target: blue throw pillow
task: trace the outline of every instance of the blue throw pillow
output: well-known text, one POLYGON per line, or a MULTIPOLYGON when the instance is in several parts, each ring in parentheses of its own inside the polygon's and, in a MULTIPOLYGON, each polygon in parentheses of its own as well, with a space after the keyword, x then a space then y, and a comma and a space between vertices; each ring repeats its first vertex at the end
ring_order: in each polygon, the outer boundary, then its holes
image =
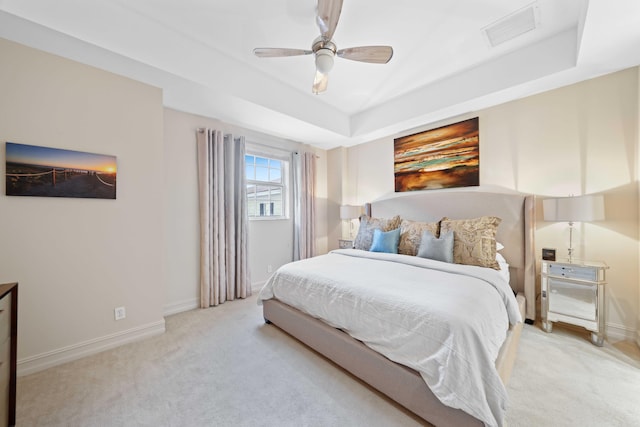
POLYGON ((425 231, 423 234, 420 246, 418 250, 417 256, 450 263, 453 263, 453 257, 454 235, 453 230, 440 234, 440 238, 436 238, 430 231, 425 231))
POLYGON ((384 232, 379 229, 374 229, 373 241, 371 246, 370 251, 375 252, 398 253, 398 246, 400 238, 400 227, 395 229, 387 232, 384 232))

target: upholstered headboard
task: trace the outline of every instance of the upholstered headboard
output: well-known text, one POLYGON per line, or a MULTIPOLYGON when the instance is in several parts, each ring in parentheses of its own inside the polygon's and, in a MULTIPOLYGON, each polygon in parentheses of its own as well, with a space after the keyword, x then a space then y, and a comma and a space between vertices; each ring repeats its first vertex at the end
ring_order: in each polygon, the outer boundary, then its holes
POLYGON ((430 222, 437 221, 446 216, 451 219, 464 219, 485 216, 496 216, 502 219, 497 231, 497 241, 504 245, 504 249, 500 251, 510 265, 511 287, 517 292, 524 293, 526 300, 526 319, 535 320, 535 255, 534 241, 535 219, 535 196, 521 193, 511 192, 485 191, 481 189, 471 190, 435 190, 395 194, 372 202, 370 215, 385 218, 399 215, 405 219, 430 222))

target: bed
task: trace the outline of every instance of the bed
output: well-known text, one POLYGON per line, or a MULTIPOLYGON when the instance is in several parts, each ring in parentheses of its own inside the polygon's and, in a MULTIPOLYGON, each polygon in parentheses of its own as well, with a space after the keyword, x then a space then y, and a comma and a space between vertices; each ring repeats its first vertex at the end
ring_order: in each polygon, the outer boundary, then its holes
POLYGON ((455 234, 464 234, 454 226, 479 218, 490 218, 499 223, 494 230, 494 258, 498 252, 508 264, 506 278, 504 268, 464 265, 423 258, 405 250, 403 254, 376 253, 360 249, 337 250, 325 255, 284 265, 272 276, 259 295, 265 320, 277 326, 430 423, 439 426, 503 425, 507 404, 506 385, 514 362, 523 320, 533 321, 535 317, 535 277, 533 235, 535 216, 534 196, 503 191, 485 191, 479 188, 474 191, 445 190, 402 194, 371 202, 364 225, 376 224, 370 220, 377 218, 401 218, 403 232, 415 225, 436 224, 443 229, 453 227, 455 234), (408 302, 401 294, 412 295, 408 302))

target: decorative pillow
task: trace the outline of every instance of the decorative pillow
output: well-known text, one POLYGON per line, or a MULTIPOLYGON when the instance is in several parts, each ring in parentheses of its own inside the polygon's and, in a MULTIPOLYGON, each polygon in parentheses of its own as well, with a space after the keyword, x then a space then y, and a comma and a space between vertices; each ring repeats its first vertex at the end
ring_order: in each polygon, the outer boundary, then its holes
POLYGON ((400 226, 401 232, 399 245, 398 248, 398 253, 408 255, 415 256, 418 252, 421 242, 422 236, 425 231, 429 231, 432 235, 437 237, 439 234, 439 222, 421 222, 402 219, 400 226))
POLYGON ((501 222, 501 218, 490 216, 484 216, 479 218, 460 220, 453 220, 445 218, 440 222, 441 227, 440 234, 450 231, 454 231, 454 263, 472 265, 499 269, 499 265, 496 261, 496 242, 495 238, 498 226, 501 222))
POLYGON ((363 214, 360 218, 360 222, 359 229, 354 242, 354 248, 368 251, 371 247, 373 239, 373 234, 375 229, 378 229, 382 231, 389 231, 398 228, 400 225, 401 220, 399 215, 389 219, 373 218, 363 214))
POLYGON ((373 242, 370 249, 371 253, 372 252, 398 253, 398 245, 400 237, 400 227, 395 229, 387 232, 384 232, 379 229, 374 230, 373 238, 373 242))
POLYGON ((444 233, 441 233, 439 238, 437 238, 428 230, 423 233, 417 256, 419 257, 432 259, 449 263, 453 263, 454 257, 453 258, 454 242, 454 231, 448 231, 444 233))

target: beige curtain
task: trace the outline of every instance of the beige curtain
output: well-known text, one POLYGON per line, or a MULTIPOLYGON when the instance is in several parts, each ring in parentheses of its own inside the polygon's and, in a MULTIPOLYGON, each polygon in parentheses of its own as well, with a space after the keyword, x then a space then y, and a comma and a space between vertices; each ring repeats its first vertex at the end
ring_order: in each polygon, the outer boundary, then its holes
POLYGON ((299 260, 315 256, 315 190, 316 158, 315 154, 307 152, 301 153, 296 152, 293 156, 293 174, 294 178, 293 189, 294 227, 294 247, 293 260, 299 260))
POLYGON ((201 240, 200 251, 201 308, 213 306, 238 298, 244 298, 251 295, 251 288, 249 275, 247 241, 248 219, 246 195, 245 160, 245 144, 244 137, 234 137, 215 130, 207 129, 199 129, 197 133, 197 145, 201 240))

